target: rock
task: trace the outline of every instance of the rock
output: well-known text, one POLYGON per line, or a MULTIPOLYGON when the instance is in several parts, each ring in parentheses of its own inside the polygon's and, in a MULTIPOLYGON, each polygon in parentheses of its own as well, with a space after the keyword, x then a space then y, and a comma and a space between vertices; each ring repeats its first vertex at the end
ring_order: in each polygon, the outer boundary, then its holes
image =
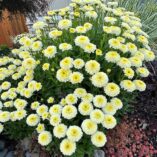
POLYGON ((27 138, 26 138, 21 141, 21 145, 24 151, 25 150, 26 151, 30 149, 31 143, 31 139, 27 138))
POLYGON ((5 149, 1 151, 0 152, 0 157, 6 157, 6 155, 8 151, 9 150, 5 149))
POLYGON ((13 151, 10 151, 10 153, 9 151, 5 157, 14 157, 14 155, 13 151))
POLYGON ((146 130, 145 129, 147 128, 148 124, 146 123, 144 123, 142 127, 142 129, 146 130))
MULTIPOLYGON (((1 140, 0 141, 0 151, 4 149, 5 147, 5 141, 1 140)), ((0 157, 1 157, 1 156, 0 155, 0 157)))
POLYGON ((105 157, 105 155, 104 151, 100 150, 95 150, 94 155, 94 157, 105 157))
POLYGON ((39 153, 32 153, 26 152, 25 155, 25 157, 39 157, 39 153))
POLYGON ((39 157, 39 153, 31 153, 31 157, 39 157))
POLYGON ((25 155, 25 157, 32 157, 32 155, 28 152, 26 152, 25 155))

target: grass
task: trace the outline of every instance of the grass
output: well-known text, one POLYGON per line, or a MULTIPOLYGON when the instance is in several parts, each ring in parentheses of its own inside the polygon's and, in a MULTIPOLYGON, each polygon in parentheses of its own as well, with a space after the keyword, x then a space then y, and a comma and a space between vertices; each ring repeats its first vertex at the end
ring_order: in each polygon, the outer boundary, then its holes
POLYGON ((122 7, 126 8, 127 10, 135 12, 136 15, 141 18, 143 26, 143 30, 150 36, 150 42, 151 46, 157 50, 157 0, 119 0, 119 5, 122 7))

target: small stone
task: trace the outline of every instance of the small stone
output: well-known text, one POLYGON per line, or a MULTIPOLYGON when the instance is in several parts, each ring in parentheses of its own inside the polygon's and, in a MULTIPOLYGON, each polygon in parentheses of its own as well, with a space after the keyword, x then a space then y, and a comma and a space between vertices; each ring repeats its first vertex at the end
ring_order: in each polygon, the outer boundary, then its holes
POLYGON ((146 130, 145 129, 147 128, 148 124, 146 123, 144 123, 142 127, 142 129, 146 130))
POLYGON ((25 157, 32 157, 30 153, 28 152, 26 152, 25 155, 25 157))
POLYGON ((104 151, 100 150, 95 150, 94 155, 94 157, 105 157, 105 155, 104 151))

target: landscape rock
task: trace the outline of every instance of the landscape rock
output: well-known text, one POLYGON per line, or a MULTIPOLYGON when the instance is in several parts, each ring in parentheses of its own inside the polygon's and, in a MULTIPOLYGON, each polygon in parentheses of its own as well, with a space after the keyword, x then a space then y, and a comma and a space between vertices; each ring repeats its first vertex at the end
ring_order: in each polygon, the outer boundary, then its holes
POLYGON ((1 151, 0 152, 0 157, 5 157, 8 151, 9 150, 5 149, 1 151))
POLYGON ((5 141, 1 140, 0 141, 0 151, 4 149, 5 147, 5 141))
POLYGON ((105 154, 103 150, 96 150, 94 154, 94 157, 105 157, 105 154))

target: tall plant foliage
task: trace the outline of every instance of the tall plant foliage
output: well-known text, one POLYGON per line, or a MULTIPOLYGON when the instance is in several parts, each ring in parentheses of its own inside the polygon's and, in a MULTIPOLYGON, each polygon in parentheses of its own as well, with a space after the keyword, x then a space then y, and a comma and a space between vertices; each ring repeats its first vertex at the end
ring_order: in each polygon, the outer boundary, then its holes
POLYGON ((143 26, 143 30, 144 28, 145 32, 147 32, 150 37, 151 45, 152 43, 154 47, 155 45, 155 41, 157 41, 157 1, 155 0, 119 0, 119 5, 127 9, 128 10, 135 12, 137 16, 140 16, 143 26))

